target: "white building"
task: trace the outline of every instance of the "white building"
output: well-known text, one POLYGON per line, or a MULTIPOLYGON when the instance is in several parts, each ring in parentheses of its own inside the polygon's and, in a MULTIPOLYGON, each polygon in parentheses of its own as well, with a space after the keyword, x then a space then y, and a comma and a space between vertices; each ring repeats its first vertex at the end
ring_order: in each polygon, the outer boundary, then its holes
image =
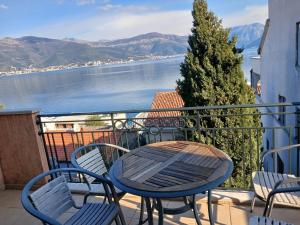
MULTIPOLYGON (((42 119, 44 131, 72 131, 77 132, 87 128, 86 123, 91 115, 73 115, 69 116, 49 117, 42 117, 42 119)), ((99 114, 99 115, 106 126, 112 126, 111 116, 107 114, 99 114)), ((114 116, 114 120, 126 120, 126 114, 124 113, 119 113, 112 115, 114 116)), ((115 126, 120 126, 120 123, 116 122, 115 126)), ((95 127, 92 128, 95 129, 95 127)))
MULTIPOLYGON (((256 99, 261 103, 296 102, 300 102, 300 11, 300 0, 269 0, 268 8, 269 12, 269 18, 266 23, 264 33, 258 51, 259 56, 252 58, 252 73, 251 77, 252 85, 258 92, 259 97, 256 99)), ((287 145, 291 143, 299 142, 296 129, 290 130, 282 128, 288 126, 296 127, 299 120, 295 114, 291 115, 276 115, 268 117, 263 117, 263 121, 264 127, 283 127, 274 131, 266 129, 264 136, 264 148, 267 149, 287 145)), ((293 112, 300 110, 300 106, 290 107, 281 106, 270 110, 273 112, 293 112)), ((279 160, 283 171, 288 172, 288 154, 280 154, 279 160)), ((293 161, 293 172, 295 172, 296 166, 296 159, 293 154, 291 157, 293 161)))

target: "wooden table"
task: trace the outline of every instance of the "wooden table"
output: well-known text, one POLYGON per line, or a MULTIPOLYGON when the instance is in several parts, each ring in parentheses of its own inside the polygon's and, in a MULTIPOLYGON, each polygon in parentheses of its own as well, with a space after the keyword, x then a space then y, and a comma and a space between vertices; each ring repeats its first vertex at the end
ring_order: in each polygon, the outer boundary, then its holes
POLYGON ((221 184, 231 175, 233 167, 232 161, 224 152, 219 150, 214 147, 194 142, 178 141, 169 141, 167 142, 160 142, 140 147, 124 155, 114 163, 110 171, 110 177, 115 186, 124 191, 132 194, 144 197, 146 202, 149 224, 153 224, 152 208, 153 206, 159 211, 159 224, 163 224, 163 214, 176 214, 184 212, 192 208, 198 225, 200 221, 195 199, 196 194, 208 192, 208 209, 211 224, 213 223, 212 219, 211 202, 211 190, 221 184), (161 202, 161 198, 177 198, 183 196, 185 206, 177 209, 171 209, 163 208, 161 202), (151 198, 153 203, 149 199, 151 198))

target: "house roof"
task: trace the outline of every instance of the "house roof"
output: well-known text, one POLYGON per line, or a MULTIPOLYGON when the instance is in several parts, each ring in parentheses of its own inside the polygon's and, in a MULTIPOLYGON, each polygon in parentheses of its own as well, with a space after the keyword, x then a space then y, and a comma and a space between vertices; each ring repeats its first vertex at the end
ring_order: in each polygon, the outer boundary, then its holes
MULTIPOLYGON (((176 108, 180 108, 184 107, 184 102, 180 95, 179 95, 177 91, 169 91, 167 92, 157 92, 154 97, 152 102, 151 109, 163 109, 176 108)), ((148 118, 145 124, 148 126, 156 126, 169 127, 175 127, 178 121, 178 118, 163 118, 166 117, 177 117, 181 115, 181 111, 168 111, 164 112, 150 112, 147 117, 148 118)))
MULTIPOLYGON (((176 108, 180 108, 184 107, 184 103, 183 100, 177 91, 170 91, 166 92, 157 92, 154 97, 152 102, 151 109, 157 109, 176 108)), ((159 112, 159 115, 163 115, 167 116, 178 115, 179 112, 177 111, 176 113, 172 112, 159 112)), ((152 114, 156 115, 156 112, 152 113, 149 113, 148 117, 152 114)))
POLYGON ((270 24, 270 19, 267 19, 265 24, 263 34, 258 48, 257 53, 260 55, 264 46, 264 45, 266 38, 269 28, 270 24))

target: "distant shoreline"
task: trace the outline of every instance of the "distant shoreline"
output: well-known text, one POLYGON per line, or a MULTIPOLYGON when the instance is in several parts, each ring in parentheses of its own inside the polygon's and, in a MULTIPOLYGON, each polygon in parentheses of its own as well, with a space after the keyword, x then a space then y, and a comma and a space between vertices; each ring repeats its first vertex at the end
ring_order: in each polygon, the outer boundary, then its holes
POLYGON ((0 77, 14 76, 21 75, 39 73, 43 73, 57 71, 61 71, 74 69, 87 68, 98 67, 110 65, 121 65, 134 63, 152 61, 158 61, 166 59, 170 59, 179 57, 183 57, 186 55, 184 54, 175 54, 177 55, 159 56, 149 56, 142 59, 137 59, 139 60, 133 59, 103 62, 97 61, 92 61, 88 62, 83 65, 73 64, 63 65, 53 66, 42 68, 26 68, 21 70, 6 72, 8 71, 0 71, 0 77))

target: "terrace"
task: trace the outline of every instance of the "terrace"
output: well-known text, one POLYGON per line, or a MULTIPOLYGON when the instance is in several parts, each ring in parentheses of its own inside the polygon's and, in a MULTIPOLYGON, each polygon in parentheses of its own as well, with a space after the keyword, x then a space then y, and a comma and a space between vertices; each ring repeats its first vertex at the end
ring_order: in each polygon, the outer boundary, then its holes
MULTIPOLYGON (((250 203, 247 192, 242 193, 222 192, 218 191, 213 195, 216 196, 213 206, 215 224, 226 225, 232 224, 233 225, 239 225, 248 224, 248 217, 254 215, 262 215, 263 211, 263 204, 258 204, 253 213, 250 213, 250 203), (232 202, 232 200, 237 198, 244 198, 243 202, 232 202)), ((5 191, 0 191, 0 200, 1 204, 0 209, 0 217, 1 225, 21 225, 28 224, 37 225, 42 224, 41 222, 30 215, 22 208, 20 201, 20 191, 16 190, 7 190, 5 191)), ((140 201, 139 197, 128 194, 121 200, 120 203, 125 216, 126 223, 129 225, 134 225, 138 224, 140 201)), ((272 214, 272 217, 291 222, 296 225, 299 224, 299 209, 283 208, 275 208, 272 214)), ((167 215, 164 221, 166 225, 173 225, 177 224, 188 225, 196 225, 195 220, 191 211, 175 216, 167 215)), ((209 224, 206 200, 204 197, 199 196, 197 201, 201 214, 201 221, 203 225, 209 224)), ((174 207, 179 206, 180 203, 174 201, 170 202, 167 202, 163 205, 174 207)), ((154 221, 157 225, 157 213, 154 213, 154 221)), ((68 217, 68 213, 62 216, 68 217)), ((81 200, 80 195, 77 200, 81 200)))
MULTIPOLYGON (((270 104, 184 108, 141 110, 105 112, 41 115, 37 112, 28 111, 18 112, 1 112, 0 117, 0 187, 4 190, 0 191, 0 218, 1 224, 41 224, 22 209, 20 202, 20 190, 30 178, 37 174, 50 169, 62 167, 71 167, 70 155, 77 147, 92 143, 105 142, 119 145, 131 149, 150 143, 171 140, 182 140, 197 141, 194 134, 202 134, 202 142, 218 147, 226 152, 232 159, 237 152, 244 157, 235 162, 235 166, 240 168, 238 176, 231 176, 226 183, 213 191, 213 213, 216 224, 247 224, 249 215, 263 215, 263 202, 258 202, 253 213, 250 213, 250 203, 253 195, 251 181, 251 172, 257 170, 261 153, 269 149, 299 142, 299 126, 296 122, 299 118, 297 108, 300 104, 292 103, 270 104), (240 117, 246 120, 250 118, 261 118, 262 124, 258 127, 247 127, 242 124, 230 126, 225 126, 220 122, 220 126, 208 127, 202 127, 201 122, 204 118, 217 119, 222 122, 229 118, 236 118, 240 117), (82 127, 78 130, 71 129, 57 131, 50 129, 52 121, 47 118, 56 118, 55 123, 73 122, 82 127), (96 119, 92 119, 97 125, 93 126, 86 126, 86 121, 92 121, 90 115, 103 115, 96 119), (221 138, 228 141, 225 143, 219 143, 221 138), (101 122, 101 127, 96 123, 101 122), (65 118, 76 118, 73 120, 65 118), (238 136, 238 141, 234 142, 238 136)), ((275 154, 267 158, 264 169, 270 171, 279 171, 299 175, 299 149, 294 149, 285 154, 275 154)), ((127 194, 120 202, 128 224, 137 224, 139 214, 139 197, 127 194)), ((299 216, 296 209, 275 207, 271 217, 299 225, 299 216)), ((177 216, 165 216, 165 224, 196 224, 191 211, 177 216)), ((206 196, 197 195, 197 204, 200 209, 203 224, 209 224, 207 212, 206 196)), ((177 201, 165 201, 165 205, 174 206, 181 204, 177 201)), ((69 182, 81 182, 75 177, 67 175, 69 182)), ((83 196, 76 196, 79 201, 83 196)))

